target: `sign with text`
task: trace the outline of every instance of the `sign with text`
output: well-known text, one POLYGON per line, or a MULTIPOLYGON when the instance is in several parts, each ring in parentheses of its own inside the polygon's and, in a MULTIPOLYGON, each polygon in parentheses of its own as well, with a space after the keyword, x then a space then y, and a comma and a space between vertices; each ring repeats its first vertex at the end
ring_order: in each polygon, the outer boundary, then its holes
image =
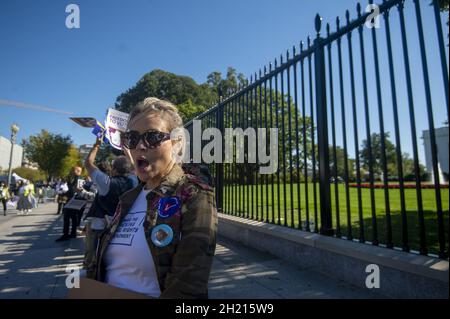
POLYGON ((106 127, 106 135, 112 146, 117 149, 121 149, 120 134, 126 130, 128 122, 129 115, 126 113, 110 108, 109 107, 105 125, 106 127))
POLYGON ((83 127, 95 127, 95 126, 97 122, 95 118, 89 117, 71 117, 70 119, 79 125, 83 127))

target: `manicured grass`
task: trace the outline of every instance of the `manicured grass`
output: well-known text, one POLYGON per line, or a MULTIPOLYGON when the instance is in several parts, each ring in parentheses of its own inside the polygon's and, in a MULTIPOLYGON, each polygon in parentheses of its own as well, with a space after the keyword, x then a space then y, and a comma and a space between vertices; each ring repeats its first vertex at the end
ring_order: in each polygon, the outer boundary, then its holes
MULTIPOLYGON (((240 186, 224 186, 224 200, 225 212, 251 216, 253 206, 253 219, 273 221, 291 227, 298 227, 300 217, 304 228, 308 211, 312 229, 315 225, 315 211, 317 211, 318 228, 320 225, 319 183, 316 184, 316 210, 314 204, 314 187, 312 183, 308 183, 308 210, 306 210, 305 184, 300 183, 300 205, 298 198, 298 186, 294 183, 291 188, 288 182, 285 186, 281 184, 268 185, 268 192, 266 196, 266 185, 240 185, 241 198, 231 195, 231 191, 237 192, 240 186), (286 192, 286 201, 283 193, 286 192), (258 195, 258 203, 255 202, 258 195), (272 198, 272 187, 274 195, 272 198), (253 198, 251 194, 253 189, 253 198)), ((337 218, 339 217, 341 236, 348 236, 348 214, 350 218, 351 231, 354 239, 360 239, 363 234, 365 241, 372 241, 374 232, 372 220, 371 189, 361 189, 362 221, 365 230, 360 235, 360 220, 357 188, 349 188, 349 210, 346 205, 346 190, 344 184, 338 184, 339 215, 337 213, 335 195, 335 185, 331 185, 333 228, 337 229, 337 218)), ((438 254, 439 249, 435 189, 421 189, 422 196, 426 241, 429 253, 438 254)), ((417 198, 415 189, 405 189, 406 220, 409 248, 418 251, 420 246, 419 241, 419 219, 417 209, 417 198)), ((395 247, 403 247, 402 240, 402 219, 400 197, 400 191, 396 189, 388 189, 392 229, 392 241, 395 247)), ((374 189, 375 213, 379 244, 386 244, 386 218, 385 195, 384 189, 374 189)), ((446 250, 448 253, 449 189, 441 189, 442 204, 446 246, 446 250)))

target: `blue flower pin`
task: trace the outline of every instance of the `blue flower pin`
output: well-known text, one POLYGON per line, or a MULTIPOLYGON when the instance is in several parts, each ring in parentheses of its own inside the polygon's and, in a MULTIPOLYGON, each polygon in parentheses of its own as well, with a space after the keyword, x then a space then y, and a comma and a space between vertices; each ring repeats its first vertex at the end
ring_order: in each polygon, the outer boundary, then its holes
POLYGON ((158 213, 159 217, 163 218, 167 218, 175 214, 178 210, 180 206, 180 198, 178 197, 164 197, 159 200, 158 209, 158 213))

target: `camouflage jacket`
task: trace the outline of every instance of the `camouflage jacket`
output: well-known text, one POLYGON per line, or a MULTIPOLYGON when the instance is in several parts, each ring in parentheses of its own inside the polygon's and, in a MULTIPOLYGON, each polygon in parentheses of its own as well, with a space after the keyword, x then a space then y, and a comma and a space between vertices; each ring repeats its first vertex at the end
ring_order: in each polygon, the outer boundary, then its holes
MULTIPOLYGON (((192 169, 192 166, 182 169, 179 165, 175 165, 159 186, 148 193, 147 198, 147 212, 144 226, 147 242, 153 258, 161 291, 160 298, 208 298, 208 292, 207 287, 216 244, 217 216, 214 194, 210 178, 206 175, 202 175, 200 169, 192 169), (157 247, 152 239, 152 230, 162 224, 167 224, 173 231, 173 237, 169 244, 163 247, 157 247), (171 200, 175 197, 179 201, 178 210, 169 217, 161 216, 161 201, 167 199, 171 200), (201 174, 192 175, 196 172, 201 174)), ((92 272, 88 273, 88 277, 101 281, 105 281, 105 272, 104 255, 107 248, 116 231, 132 206, 145 184, 140 185, 122 195, 112 221, 100 237, 92 272)))

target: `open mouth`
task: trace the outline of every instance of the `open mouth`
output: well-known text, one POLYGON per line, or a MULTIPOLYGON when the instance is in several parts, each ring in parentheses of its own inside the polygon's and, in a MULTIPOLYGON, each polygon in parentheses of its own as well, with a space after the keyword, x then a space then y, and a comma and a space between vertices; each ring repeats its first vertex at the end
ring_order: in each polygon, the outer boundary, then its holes
POLYGON ((148 160, 144 158, 139 158, 138 160, 137 158, 136 165, 137 163, 137 168, 142 169, 148 167, 150 164, 148 160))

